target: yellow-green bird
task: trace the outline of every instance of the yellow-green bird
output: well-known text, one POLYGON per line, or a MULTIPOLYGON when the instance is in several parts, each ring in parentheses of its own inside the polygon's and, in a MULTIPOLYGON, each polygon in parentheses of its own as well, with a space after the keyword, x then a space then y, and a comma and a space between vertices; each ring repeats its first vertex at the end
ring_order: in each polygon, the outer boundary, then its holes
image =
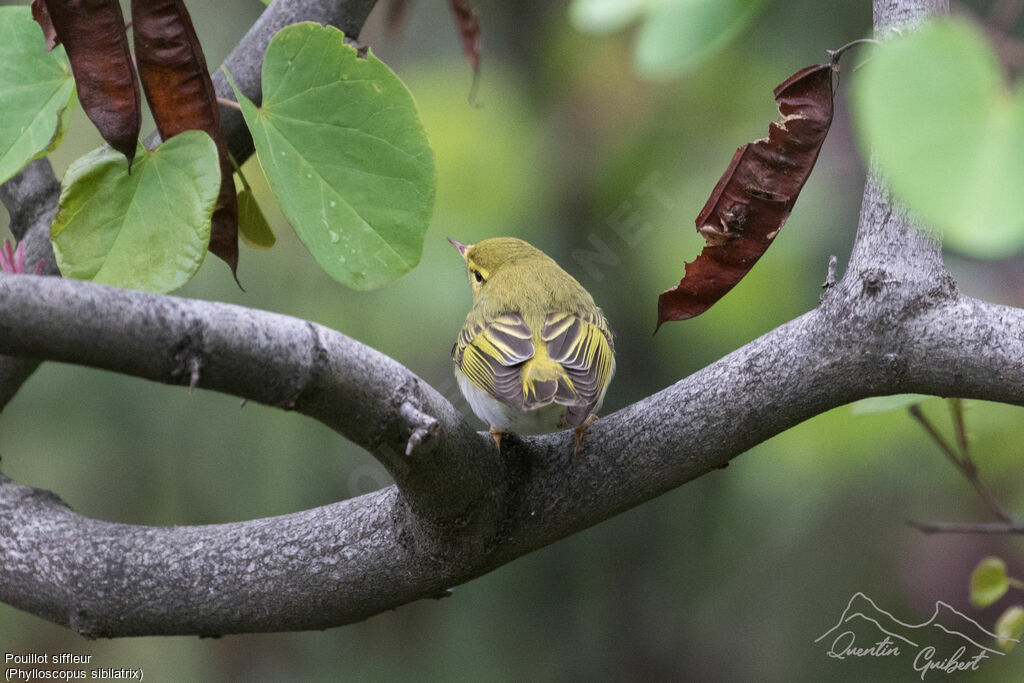
POLYGON ((470 246, 448 238, 466 262, 474 302, 452 350, 456 379, 473 412, 487 424, 500 449, 502 432, 543 433, 571 427, 576 430, 575 453, 579 452, 584 431, 590 425, 602 403, 615 368, 613 338, 606 319, 587 290, 542 251, 516 238, 492 238, 470 246))

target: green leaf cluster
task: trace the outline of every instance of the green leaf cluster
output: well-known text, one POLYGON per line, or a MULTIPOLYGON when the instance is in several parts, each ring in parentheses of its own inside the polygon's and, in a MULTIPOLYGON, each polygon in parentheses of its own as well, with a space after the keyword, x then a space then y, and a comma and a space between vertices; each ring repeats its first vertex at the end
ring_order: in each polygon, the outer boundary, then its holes
MULTIPOLYGON (((270 41, 263 67, 263 102, 259 108, 239 93, 240 106, 255 141, 257 155, 286 216, 318 263, 336 280, 357 289, 372 289, 416 267, 433 210, 435 181, 433 154, 411 94, 397 76, 371 53, 363 54, 347 44, 341 31, 311 22, 287 26, 270 41)), ((199 270, 208 249, 211 217, 220 184, 216 147, 205 133, 187 130, 151 152, 141 149, 131 170, 123 156, 104 146, 73 162, 63 179, 58 212, 50 230, 59 268, 65 276, 162 293, 182 287, 199 270)), ((74 83, 63 49, 46 52, 41 31, 25 7, 0 7, 0 182, 8 179, 34 158, 49 153, 59 142, 74 83)), ((245 179, 239 200, 239 234, 248 245, 266 250, 276 241, 245 179)))

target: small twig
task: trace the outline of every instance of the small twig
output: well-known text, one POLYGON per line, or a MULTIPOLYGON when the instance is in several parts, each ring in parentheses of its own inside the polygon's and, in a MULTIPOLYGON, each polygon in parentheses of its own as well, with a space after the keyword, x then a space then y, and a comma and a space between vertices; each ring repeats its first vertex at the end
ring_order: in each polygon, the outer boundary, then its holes
POLYGON ((826 278, 822 286, 823 289, 827 289, 837 283, 837 256, 833 255, 830 255, 827 268, 826 278))
POLYGON ((833 65, 836 64, 845 52, 854 46, 862 44, 879 44, 879 41, 871 38, 863 38, 851 41, 835 50, 826 50, 827 55, 828 54, 833 65))
POLYGON ((956 451, 923 413, 918 404, 910 406, 908 411, 921 425, 958 470, 969 482, 994 516, 1005 525, 1017 525, 1016 521, 1006 510, 993 492, 979 479, 977 467, 970 457, 961 399, 951 399, 950 405, 958 447, 956 451))
MULTIPOLYGON (((854 46, 868 43, 878 45, 881 41, 869 38, 865 38, 852 41, 835 50, 825 50, 829 57, 833 70, 839 73, 838 64, 840 59, 847 50, 854 46)), ((855 73, 871 59, 867 59, 853 67, 850 73, 855 73)))
POLYGON ((424 413, 407 400, 400 405, 400 415, 407 423, 414 426, 406 444, 405 455, 410 457, 416 448, 427 439, 437 434, 440 425, 436 418, 424 413))
POLYGON ((969 450, 969 445, 964 417, 963 402, 960 398, 950 398, 948 401, 950 408, 958 447, 963 461, 970 461, 969 450))
POLYGON ((1008 512, 996 496, 993 491, 981 482, 978 473, 978 468, 970 457, 969 444, 964 418, 963 401, 958 398, 951 398, 949 402, 962 465, 964 474, 996 518, 1009 524, 1015 524, 1013 516, 1008 512))
POLYGON ((201 359, 197 356, 191 356, 188 361, 188 367, 190 375, 189 388, 189 393, 192 394, 199 383, 200 377, 200 370, 202 363, 201 359))
POLYGON ((226 107, 241 111, 241 108, 238 102, 226 98, 220 97, 215 98, 219 104, 226 107))
POLYGON ((911 416, 918 421, 943 452, 958 469, 963 473, 963 466, 956 451, 952 447, 922 412, 919 404, 913 404, 907 409, 911 416))
POLYGON ((924 533, 930 534, 941 533, 976 534, 1024 534, 1024 524, 1020 523, 997 522, 983 523, 966 523, 946 522, 924 523, 907 519, 906 524, 924 533))

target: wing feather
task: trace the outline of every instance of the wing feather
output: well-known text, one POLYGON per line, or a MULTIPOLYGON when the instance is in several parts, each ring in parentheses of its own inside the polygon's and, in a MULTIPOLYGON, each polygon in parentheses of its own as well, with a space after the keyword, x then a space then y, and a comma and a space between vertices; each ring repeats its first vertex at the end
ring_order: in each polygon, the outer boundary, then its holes
POLYGON ((534 356, 535 351, 528 326, 520 314, 508 312, 501 315, 487 326, 467 326, 462 330, 453 350, 453 359, 470 380, 494 398, 522 410, 524 406, 521 372, 523 364, 534 356))
POLYGON ((567 406, 566 423, 577 427, 599 406, 614 369, 613 340, 603 316, 582 316, 565 312, 548 314, 538 336, 533 335, 520 313, 510 312, 502 314, 488 325, 465 326, 451 351, 453 359, 471 381, 494 398, 520 410, 532 410, 554 403, 567 406), (524 381, 524 367, 529 381, 524 381), (532 362, 536 367, 525 367, 532 362))
POLYGON ((569 382, 561 383, 554 401, 568 406, 567 423, 577 427, 597 408, 603 399, 604 391, 614 371, 614 357, 612 337, 603 316, 578 316, 566 313, 552 313, 547 316, 540 337, 546 344, 547 354, 565 370, 569 382))

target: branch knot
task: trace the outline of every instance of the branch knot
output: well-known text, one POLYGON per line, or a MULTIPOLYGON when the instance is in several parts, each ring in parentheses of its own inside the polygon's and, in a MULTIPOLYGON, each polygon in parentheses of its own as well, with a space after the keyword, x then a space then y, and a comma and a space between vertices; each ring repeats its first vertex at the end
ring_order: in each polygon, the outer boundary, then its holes
POLYGON ((416 380, 411 380, 404 384, 396 391, 394 401, 402 422, 400 429, 403 436, 408 433, 404 451, 406 456, 412 456, 416 450, 422 446, 424 451, 428 451, 432 444, 431 439, 437 435, 440 428, 440 424, 437 418, 422 411, 422 403, 416 380))
POLYGON ((200 370, 203 365, 203 357, 205 350, 203 323, 197 318, 192 318, 189 322, 187 329, 175 345, 173 355, 174 365, 170 372, 172 378, 187 377, 190 394, 197 387, 200 380, 200 370))

